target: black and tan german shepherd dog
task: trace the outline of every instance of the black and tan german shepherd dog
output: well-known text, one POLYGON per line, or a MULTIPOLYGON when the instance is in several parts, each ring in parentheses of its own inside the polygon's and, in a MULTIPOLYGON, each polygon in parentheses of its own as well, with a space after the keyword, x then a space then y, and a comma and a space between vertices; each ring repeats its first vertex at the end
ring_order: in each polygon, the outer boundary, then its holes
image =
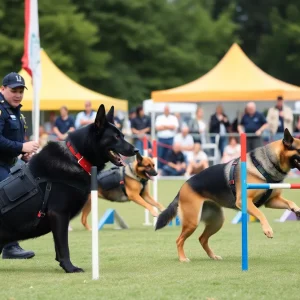
POLYGON ((69 134, 67 142, 50 142, 38 153, 32 157, 27 166, 35 179, 43 178, 47 180, 39 186, 44 196, 47 191, 49 196, 46 205, 41 214, 37 213, 42 206, 43 198, 36 204, 26 201, 13 209, 14 217, 9 220, 0 215, 0 254, 4 245, 10 242, 24 240, 41 236, 52 232, 54 240, 56 256, 55 258, 66 273, 83 272, 81 268, 74 266, 70 259, 68 240, 68 222, 81 211, 90 194, 90 166, 96 166, 99 172, 104 168, 105 163, 109 161, 118 166, 123 166, 123 161, 120 155, 133 156, 137 152, 133 146, 124 140, 124 135, 114 125, 114 107, 105 115, 104 105, 99 106, 95 122, 69 134), (52 183, 50 192, 48 186, 48 182, 52 183), (37 214, 40 220, 36 224, 37 214))
MULTIPOLYGON (((221 229, 224 221, 224 217, 222 207, 237 209, 241 209, 240 163, 238 158, 227 163, 215 165, 208 168, 192 177, 184 183, 174 200, 170 204, 159 216, 156 225, 156 230, 164 227, 178 212, 182 222, 182 230, 180 235, 176 241, 179 259, 182 263, 189 261, 184 252, 184 245, 185 241, 196 229, 200 221, 204 221, 205 225, 205 229, 199 238, 199 242, 209 257, 215 260, 221 259, 221 257, 215 254, 208 244, 209 238, 221 229)), ((300 139, 293 138, 289 131, 285 129, 283 141, 276 141, 247 153, 247 183, 277 183, 282 182, 292 168, 296 168, 300 171, 300 139)), ((258 207, 264 205, 269 208, 282 209, 287 209, 294 212, 300 218, 300 208, 293 202, 283 197, 281 189, 266 190, 258 189, 248 190, 247 197, 247 205, 248 213, 256 218, 260 221, 263 233, 269 238, 273 238, 273 231, 266 217, 258 207)))

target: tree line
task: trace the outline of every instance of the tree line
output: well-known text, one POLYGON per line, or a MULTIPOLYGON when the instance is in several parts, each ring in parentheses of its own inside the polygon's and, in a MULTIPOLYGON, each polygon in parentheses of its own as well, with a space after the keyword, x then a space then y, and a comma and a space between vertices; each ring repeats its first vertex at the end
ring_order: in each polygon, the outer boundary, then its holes
MULTIPOLYGON (((40 39, 41 45, 59 68, 74 80, 87 87, 108 95, 129 100, 131 106, 150 97, 150 91, 171 88, 192 81, 209 71, 222 57, 233 43, 237 42, 251 59, 266 72, 282 80, 295 84, 300 86, 300 1, 292 0, 270 0, 260 1, 238 0, 93 0, 86 1, 78 0, 39 0, 40 39)), ((24 22, 24 0, 0 0, 0 76, 20 69, 23 50, 24 22)))

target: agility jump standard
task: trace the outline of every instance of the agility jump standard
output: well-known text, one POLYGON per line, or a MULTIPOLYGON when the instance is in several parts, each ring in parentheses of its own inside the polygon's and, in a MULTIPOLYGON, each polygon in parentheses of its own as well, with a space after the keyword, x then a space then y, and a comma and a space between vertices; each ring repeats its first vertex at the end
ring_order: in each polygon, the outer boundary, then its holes
POLYGON ((92 221, 92 279, 94 280, 98 280, 99 278, 99 246, 98 233, 99 235, 98 228, 98 193, 97 172, 97 167, 93 166, 91 170, 91 199, 92 221))
POLYGON ((245 133, 240 134, 241 144, 241 171, 240 175, 241 183, 241 188, 242 210, 242 271, 248 271, 248 227, 247 204, 247 190, 250 189, 300 189, 300 184, 278 183, 263 183, 261 184, 247 183, 247 167, 246 163, 247 145, 247 138, 245 133))
MULTIPOLYGON (((157 142, 154 138, 152 141, 152 156, 155 167, 156 173, 158 170, 158 164, 157 153, 157 142)), ((153 198, 154 198, 156 202, 158 198, 158 185, 157 176, 154 176, 153 179, 152 186, 152 190, 153 198)), ((153 218, 153 225, 150 221, 150 214, 148 210, 146 208, 145 211, 145 220, 143 225, 147 226, 151 226, 151 225, 155 226, 156 225, 157 217, 153 218)), ((148 139, 145 135, 143 138, 143 154, 144 156, 148 156, 149 155, 148 146, 148 139)), ((158 209, 156 208, 155 208, 156 210, 158 209)))

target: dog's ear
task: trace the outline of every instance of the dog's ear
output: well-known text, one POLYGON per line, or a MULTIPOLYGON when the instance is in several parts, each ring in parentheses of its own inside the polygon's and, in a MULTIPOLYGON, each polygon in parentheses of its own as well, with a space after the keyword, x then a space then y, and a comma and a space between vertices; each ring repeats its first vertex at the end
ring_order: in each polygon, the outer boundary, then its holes
POLYGON ((143 158, 139 152, 137 152, 136 154, 136 158, 139 166, 142 162, 143 158))
POLYGON ((109 111, 106 116, 106 120, 110 123, 114 124, 114 106, 111 106, 110 110, 109 111))
POLYGON ((105 108, 103 104, 102 103, 99 107, 95 120, 95 124, 98 129, 103 128, 106 121, 105 110, 105 108))
POLYGON ((286 128, 284 132, 283 144, 287 147, 291 147, 293 143, 294 139, 287 128, 286 128))

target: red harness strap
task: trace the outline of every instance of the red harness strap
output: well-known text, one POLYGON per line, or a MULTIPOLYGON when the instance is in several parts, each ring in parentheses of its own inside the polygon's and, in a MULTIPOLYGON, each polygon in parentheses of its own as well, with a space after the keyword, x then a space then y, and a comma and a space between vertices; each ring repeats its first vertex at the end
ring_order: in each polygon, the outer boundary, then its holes
POLYGON ((67 146, 70 151, 75 157, 78 161, 78 163, 90 176, 91 174, 91 169, 92 165, 78 152, 73 148, 70 141, 68 141, 67 144, 67 146))

